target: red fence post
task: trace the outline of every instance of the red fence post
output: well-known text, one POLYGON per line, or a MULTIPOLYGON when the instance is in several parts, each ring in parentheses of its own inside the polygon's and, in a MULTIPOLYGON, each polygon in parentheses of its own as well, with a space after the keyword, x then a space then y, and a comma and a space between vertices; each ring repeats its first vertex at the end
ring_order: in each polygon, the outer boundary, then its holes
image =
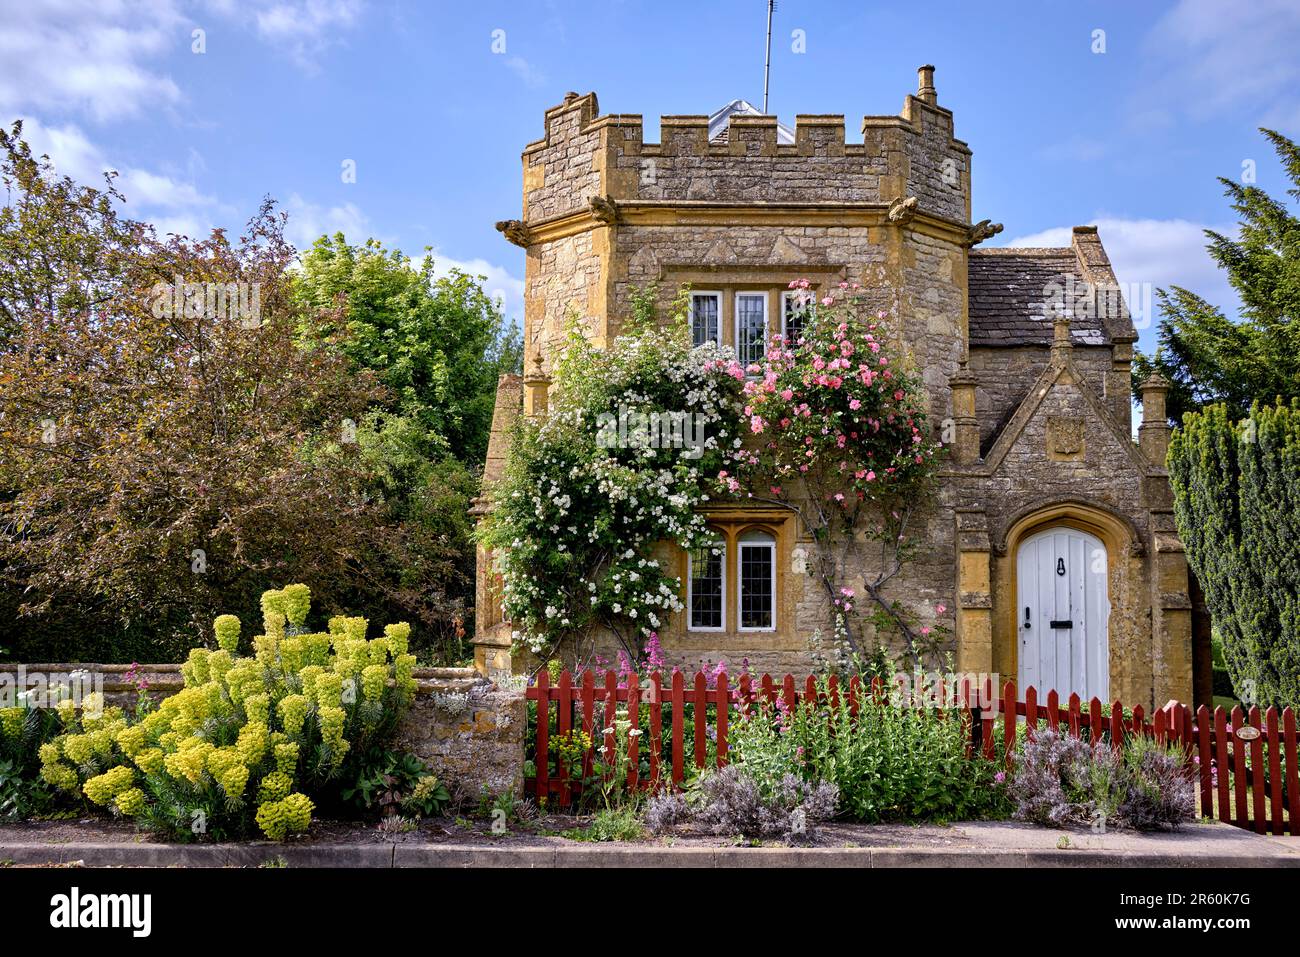
POLYGON ((660 671, 655 670, 651 676, 651 699, 649 711, 649 721, 651 789, 656 792, 660 785, 661 770, 660 766, 662 743, 662 683, 660 671))
POLYGON ((1244 719, 1240 706, 1234 706, 1231 712, 1230 722, 1231 734, 1233 738, 1232 755, 1232 767, 1235 799, 1236 803, 1234 818, 1236 825, 1243 828, 1247 826, 1248 816, 1246 788, 1247 784, 1247 767, 1245 759, 1246 743, 1236 736, 1236 730, 1242 726, 1244 719))
POLYGON ((1261 716, 1258 706, 1251 706, 1248 722, 1260 732, 1250 743, 1252 779, 1253 813, 1255 829, 1258 833, 1264 833, 1266 829, 1263 754, 1263 738, 1261 716))
POLYGON ((727 675, 724 671, 719 673, 717 681, 716 692, 717 766, 721 769, 727 762, 727 739, 730 698, 728 691, 728 680, 727 675))
POLYGON ((697 768, 703 768, 705 764, 706 751, 705 738, 707 726, 708 711, 707 704, 707 683, 706 678, 702 671, 697 671, 694 684, 693 710, 694 720, 695 763, 697 768))
MULTIPOLYGON (((566 669, 561 673, 558 692, 557 736, 564 742, 571 732, 572 720, 572 674, 566 669)), ((571 802, 570 783, 567 764, 563 759, 559 759, 556 764, 559 775, 559 802, 561 806, 566 806, 571 802)))
POLYGON ((1230 785, 1232 781, 1232 773, 1227 750, 1227 714, 1221 705, 1214 708, 1214 741, 1217 783, 1218 817, 1221 822, 1228 823, 1231 815, 1230 785))
POLYGON ((1012 766, 1016 737, 1016 691, 1014 682, 1008 681, 1004 684, 1003 693, 1003 721, 1005 756, 1005 762, 1008 769, 1012 766))
POLYGON ((639 718, 640 696, 639 678, 634 671, 627 676, 627 701, 630 724, 628 734, 627 750, 629 763, 627 784, 630 793, 637 791, 639 784, 639 754, 640 722, 639 718))
POLYGON ((614 721, 617 710, 617 677, 613 671, 606 669, 605 678, 603 719, 604 727, 608 733, 604 734, 603 759, 606 767, 612 767, 615 750, 615 734, 614 721))
POLYGON ((1096 744, 1101 740, 1102 709, 1101 703, 1096 696, 1091 699, 1089 710, 1089 723, 1090 739, 1092 744, 1096 744))
POLYGON ((592 765, 597 738, 595 732, 594 712, 595 702, 595 684, 594 673, 590 670, 583 671, 581 699, 582 703, 583 729, 591 743, 586 752, 583 759, 583 772, 584 780, 592 775, 592 765))
POLYGON ((1123 749, 1124 732, 1123 707, 1120 701, 1116 700, 1112 703, 1111 712, 1111 738, 1112 748, 1118 753, 1123 749))
POLYGON ((549 677, 547 669, 543 667, 537 674, 536 688, 538 695, 536 734, 535 777, 535 793, 539 800, 549 797, 548 757, 549 753, 549 677))
POLYGON ((684 677, 680 670, 674 669, 672 680, 672 749, 673 757, 672 780, 675 786, 680 786, 683 780, 684 770, 684 677))
POLYGON ((1199 763, 1200 789, 1200 809, 1201 817, 1213 817, 1213 794, 1212 757, 1210 733, 1210 711, 1203 703, 1197 710, 1197 751, 1199 763))
POLYGON ((1276 707, 1268 707, 1266 714, 1271 807, 1272 833, 1278 835, 1283 834, 1283 799, 1280 751, 1279 723, 1276 707))
POLYGON ((1060 712, 1059 703, 1059 696, 1057 691, 1053 689, 1049 693, 1047 699, 1047 713, 1048 725, 1051 730, 1055 732, 1059 729, 1060 712))
POLYGON ((1077 693, 1072 693, 1069 699, 1068 708, 1068 720, 1070 735, 1077 739, 1080 737, 1081 725, 1081 702, 1077 693))
POLYGON ((1025 689, 1026 738, 1029 742, 1034 739, 1037 728, 1038 717, 1037 696, 1036 687, 1030 686, 1025 689))
POLYGON ((1293 709, 1288 707, 1282 712, 1286 762, 1286 784, 1289 809, 1289 828, 1291 836, 1300 835, 1300 768, 1297 764, 1297 746, 1296 721, 1293 709))

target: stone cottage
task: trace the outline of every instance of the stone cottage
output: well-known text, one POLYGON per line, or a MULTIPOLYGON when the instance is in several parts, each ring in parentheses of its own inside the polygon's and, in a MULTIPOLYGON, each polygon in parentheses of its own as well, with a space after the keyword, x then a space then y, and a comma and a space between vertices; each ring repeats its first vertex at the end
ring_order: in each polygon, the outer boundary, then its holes
MULTIPOLYGON (((940 492, 923 517, 924 554, 906 570, 896 592, 931 620, 951 629, 958 668, 1130 704, 1191 700, 1193 642, 1188 570, 1175 528, 1164 458, 1168 440, 1163 381, 1146 382, 1139 441, 1131 436, 1130 363, 1137 336, 1096 227, 1076 226, 1070 246, 1058 248, 978 248, 1002 226, 972 219, 970 148, 955 136, 953 114, 939 104, 929 65, 898 115, 864 117, 861 142, 847 142, 842 115, 798 115, 792 131, 740 100, 713 115, 662 116, 659 143, 644 142, 641 115, 600 115, 595 94, 572 94, 545 114, 544 136, 523 151, 523 217, 496 224, 508 240, 526 250, 524 375, 501 380, 486 471, 487 486, 500 471, 514 417, 545 415, 550 371, 565 338, 566 316, 576 312, 597 345, 616 337, 634 288, 655 282, 666 300, 689 283, 693 333, 746 353, 800 319, 789 280, 807 277, 816 289, 860 282, 874 308, 888 310, 924 377, 933 422, 949 431, 940 492)), ((671 661, 692 668, 706 661, 749 659, 752 671, 808 672, 808 635, 827 620, 824 598, 805 573, 806 535, 786 510, 734 504, 708 515, 726 546, 718 562, 682 562, 685 610, 660 636, 671 661), (745 628, 738 611, 741 600, 764 605, 745 628)), ((501 620, 488 555, 479 554, 476 644, 480 669, 510 667, 510 625, 501 620)))

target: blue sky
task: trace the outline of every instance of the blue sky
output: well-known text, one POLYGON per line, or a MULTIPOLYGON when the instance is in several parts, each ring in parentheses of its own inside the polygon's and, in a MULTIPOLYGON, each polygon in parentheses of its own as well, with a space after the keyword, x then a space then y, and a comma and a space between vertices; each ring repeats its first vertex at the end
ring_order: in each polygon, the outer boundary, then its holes
MULTIPOLYGON (((542 135, 542 113, 570 90, 598 92, 602 111, 645 114, 647 140, 656 137, 660 114, 707 113, 736 96, 761 103, 765 2, 399 2, 395 0, 0 0, 0 119, 26 118, 28 137, 62 169, 86 180, 105 167, 119 169, 132 214, 185 233, 242 225, 263 195, 275 196, 290 213, 289 235, 298 243, 339 228, 357 241, 372 235, 413 255, 432 245, 438 262, 484 274, 518 319, 524 255, 494 232, 493 221, 520 215, 522 146, 542 135), (356 182, 343 182, 346 160, 356 161, 356 182)), ((1241 177, 1244 163, 1255 161, 1258 184, 1280 196, 1286 186, 1275 157, 1255 129, 1264 124, 1300 136, 1300 4, 1293 0, 1146 2, 840 3, 780 0, 774 24, 771 110, 790 123, 796 113, 845 113, 851 142, 864 114, 896 114, 920 64, 935 63, 940 103, 954 111, 957 132, 974 150, 974 215, 1006 225, 995 244, 1065 244, 1071 224, 1097 223, 1123 283, 1185 284, 1231 308, 1235 299, 1204 253, 1203 227, 1229 228, 1233 220, 1215 176, 1241 177)))

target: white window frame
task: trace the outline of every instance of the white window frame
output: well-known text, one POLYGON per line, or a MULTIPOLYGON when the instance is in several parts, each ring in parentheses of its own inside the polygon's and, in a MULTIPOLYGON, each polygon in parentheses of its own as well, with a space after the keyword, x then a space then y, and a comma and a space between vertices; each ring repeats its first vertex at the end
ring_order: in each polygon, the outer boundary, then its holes
POLYGON ((726 631, 727 626, 728 568, 728 542, 724 536, 719 538, 714 547, 719 548, 721 593, 720 624, 715 627, 696 626, 693 621, 693 595, 694 577, 693 572, 694 552, 687 552, 687 593, 686 616, 687 632, 715 633, 726 631))
POLYGON ((755 362, 761 363, 767 351, 769 339, 770 318, 769 295, 766 291, 758 290, 737 290, 734 295, 733 306, 733 339, 737 360, 747 369, 750 364, 755 362), (758 298, 762 301, 763 321, 762 352, 757 359, 752 359, 742 356, 741 341, 741 312, 739 306, 742 297, 753 297, 758 298))
POLYGON ((724 318, 722 309, 723 301, 723 293, 718 290, 692 290, 690 294, 690 327, 693 346, 694 344, 695 306, 695 297, 710 297, 715 300, 717 311, 717 326, 716 337, 713 341, 721 348, 723 341, 724 318))
POLYGON ((743 534, 736 539, 737 618, 737 630, 741 632, 776 632, 777 609, 776 540, 770 532, 755 530, 751 531, 763 536, 761 540, 752 540, 746 541, 743 534), (745 548, 762 548, 768 551, 770 558, 770 594, 771 604, 769 609, 771 625, 764 627, 746 627, 742 625, 743 619, 744 586, 743 559, 745 548))
POLYGON ((806 299, 805 316, 805 330, 810 319, 814 318, 817 298, 815 293, 810 290, 786 290, 781 293, 781 333, 787 348, 798 344, 790 342, 787 325, 787 303, 800 299, 806 299))

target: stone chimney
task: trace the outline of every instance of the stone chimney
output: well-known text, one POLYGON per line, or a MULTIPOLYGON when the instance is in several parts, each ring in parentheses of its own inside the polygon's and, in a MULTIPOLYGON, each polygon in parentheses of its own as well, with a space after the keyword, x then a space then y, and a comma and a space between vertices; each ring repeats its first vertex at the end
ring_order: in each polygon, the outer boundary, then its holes
POLYGON ((1168 423, 1166 398, 1171 384, 1157 371, 1153 371, 1140 385, 1142 408, 1142 421, 1139 427, 1139 444, 1143 453, 1152 464, 1164 468, 1172 430, 1168 423))
POLYGON ((918 87, 917 98, 931 105, 937 105, 937 91, 934 85, 934 73, 935 67, 931 65, 925 65, 918 68, 918 87))
POLYGON ((1051 346, 1051 364, 1058 366, 1063 366, 1069 362, 1072 353, 1071 320, 1068 315, 1057 315, 1053 323, 1053 338, 1051 346))
POLYGON ((980 448, 980 436, 975 404, 977 380, 964 359, 958 369, 950 378, 953 432, 944 438, 950 445, 952 458, 955 463, 962 465, 975 463, 979 460, 980 448))

